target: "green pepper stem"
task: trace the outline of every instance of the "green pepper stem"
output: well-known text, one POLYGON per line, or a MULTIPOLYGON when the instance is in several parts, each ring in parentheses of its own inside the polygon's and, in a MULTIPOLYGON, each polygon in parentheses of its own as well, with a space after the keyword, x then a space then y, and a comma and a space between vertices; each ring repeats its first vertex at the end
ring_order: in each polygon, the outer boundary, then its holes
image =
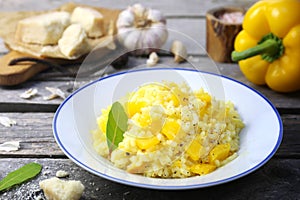
POLYGON ((233 51, 231 55, 232 59, 234 62, 246 59, 257 55, 261 55, 263 59, 269 62, 272 62, 278 58, 283 54, 284 48, 281 39, 271 33, 263 37, 261 41, 258 44, 258 45, 248 49, 241 52, 233 51))

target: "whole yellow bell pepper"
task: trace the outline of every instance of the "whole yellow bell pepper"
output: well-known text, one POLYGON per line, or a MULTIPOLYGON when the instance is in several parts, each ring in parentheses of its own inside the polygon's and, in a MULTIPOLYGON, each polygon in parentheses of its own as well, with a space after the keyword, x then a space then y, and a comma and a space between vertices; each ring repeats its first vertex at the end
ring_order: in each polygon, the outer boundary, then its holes
POLYGON ((234 44, 235 51, 232 52, 232 61, 238 61, 241 70, 247 79, 255 84, 262 85, 266 84, 272 89, 279 92, 292 92, 300 89, 300 0, 263 0, 257 2, 249 8, 244 17, 243 25, 243 30, 236 36, 234 44))

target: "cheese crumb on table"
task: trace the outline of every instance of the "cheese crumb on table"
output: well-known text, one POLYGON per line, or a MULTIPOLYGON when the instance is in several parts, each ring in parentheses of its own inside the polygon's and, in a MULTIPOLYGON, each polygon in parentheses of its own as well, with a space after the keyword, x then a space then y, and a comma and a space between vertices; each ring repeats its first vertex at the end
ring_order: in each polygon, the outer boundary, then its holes
POLYGON ((85 187, 84 186, 80 181, 71 180, 69 181, 60 180, 59 178, 55 177, 52 178, 43 180, 39 184, 45 195, 47 199, 48 200, 79 200, 82 195, 83 192, 85 187))
POLYGON ((61 178, 63 178, 69 176, 69 173, 65 171, 61 170, 60 170, 56 172, 56 177, 61 178))

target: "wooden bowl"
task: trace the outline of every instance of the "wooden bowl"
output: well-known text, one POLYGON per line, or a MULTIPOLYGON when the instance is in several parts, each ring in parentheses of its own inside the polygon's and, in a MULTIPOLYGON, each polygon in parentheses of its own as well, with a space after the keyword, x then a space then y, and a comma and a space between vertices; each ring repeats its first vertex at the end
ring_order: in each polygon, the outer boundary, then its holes
POLYGON ((245 12, 245 9, 237 7, 222 7, 209 10, 206 14, 206 49, 210 57, 217 62, 221 62, 230 63, 232 62, 231 57, 231 53, 234 49, 234 41, 236 36, 242 29, 242 23, 230 23, 220 19, 220 18, 224 13, 241 12, 244 16, 245 12))

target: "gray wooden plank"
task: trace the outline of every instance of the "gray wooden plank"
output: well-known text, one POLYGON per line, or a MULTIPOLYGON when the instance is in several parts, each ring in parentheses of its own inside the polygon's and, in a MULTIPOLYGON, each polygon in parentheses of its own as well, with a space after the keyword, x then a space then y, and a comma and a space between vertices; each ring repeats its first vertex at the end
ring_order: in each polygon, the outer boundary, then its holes
POLYGON ((212 187, 190 190, 177 190, 173 191, 155 190, 150 190, 124 185, 110 181, 92 174, 79 167, 68 159, 14 159, 8 158, 6 159, 0 158, 0 180, 9 172, 29 162, 35 162, 40 163, 43 167, 42 172, 36 177, 30 181, 5 192, 0 194, 0 200, 12 199, 17 200, 25 199, 30 196, 39 189, 39 181, 55 176, 55 173, 59 170, 63 170, 69 172, 70 174, 67 180, 79 180, 85 185, 85 190, 81 199, 84 200, 94 200, 98 199, 105 200, 133 199, 138 200, 142 199, 145 200, 155 199, 160 200, 176 200, 188 198, 192 198, 196 196, 211 199, 231 199, 268 199, 272 200, 283 199, 300 199, 299 187, 300 169, 299 170, 300 159, 272 159, 258 170, 246 176, 230 182, 212 187))
POLYGON ((11 141, 20 141, 20 150, 13 152, 0 152, 0 157, 19 156, 33 157, 34 156, 39 157, 43 157, 64 156, 64 155, 56 143, 52 131, 52 127, 53 113, 1 113, 0 116, 4 116, 16 121, 17 124, 10 127, 5 127, 2 125, 0 125, 0 143, 11 141))
POLYGON ((56 98, 52 100, 44 100, 44 97, 48 97, 51 93, 45 88, 48 87, 53 87, 61 89, 68 95, 67 91, 72 90, 73 86, 71 82, 65 81, 67 82, 61 82, 47 81, 45 82, 27 82, 23 84, 13 87, 1 87, 0 89, 2 96, 0 101, 3 103, 0 107, 2 106, 3 107, 6 103, 7 105, 11 104, 11 108, 13 109, 14 105, 14 103, 16 107, 18 103, 27 104, 31 104, 33 108, 38 105, 41 104, 55 105, 59 105, 63 100, 62 98, 56 98), (38 94, 30 99, 24 99, 19 96, 30 88, 38 90, 38 94))
MULTIPOLYGON (((64 157, 64 155, 56 143, 52 131, 52 122, 54 114, 52 113, 0 113, 0 116, 5 116, 14 120, 18 123, 11 127, 5 127, 0 124, 0 144, 9 141, 20 141, 20 150, 13 152, 0 152, 0 157, 11 157, 9 156, 18 157, 64 157)), ((295 158, 300 158, 300 147, 298 142, 300 139, 299 133, 300 131, 300 115, 285 115, 285 114, 281 116, 283 123, 284 136, 283 140, 279 149, 274 156, 278 157, 295 158)))
POLYGON ((292 115, 286 114, 288 115, 281 115, 281 117, 283 124, 283 139, 281 145, 278 150, 278 151, 275 156, 283 156, 288 154, 291 157, 295 158, 300 159, 300 143, 299 145, 300 137, 300 115, 292 115), (293 148, 294 150, 291 149, 293 148))
POLYGON ((173 18, 167 20, 167 27, 169 31, 169 34, 168 39, 163 47, 164 49, 169 50, 172 45, 173 40, 178 40, 182 42, 186 47, 189 55, 207 55, 206 48, 206 21, 205 19, 197 18, 173 18))

